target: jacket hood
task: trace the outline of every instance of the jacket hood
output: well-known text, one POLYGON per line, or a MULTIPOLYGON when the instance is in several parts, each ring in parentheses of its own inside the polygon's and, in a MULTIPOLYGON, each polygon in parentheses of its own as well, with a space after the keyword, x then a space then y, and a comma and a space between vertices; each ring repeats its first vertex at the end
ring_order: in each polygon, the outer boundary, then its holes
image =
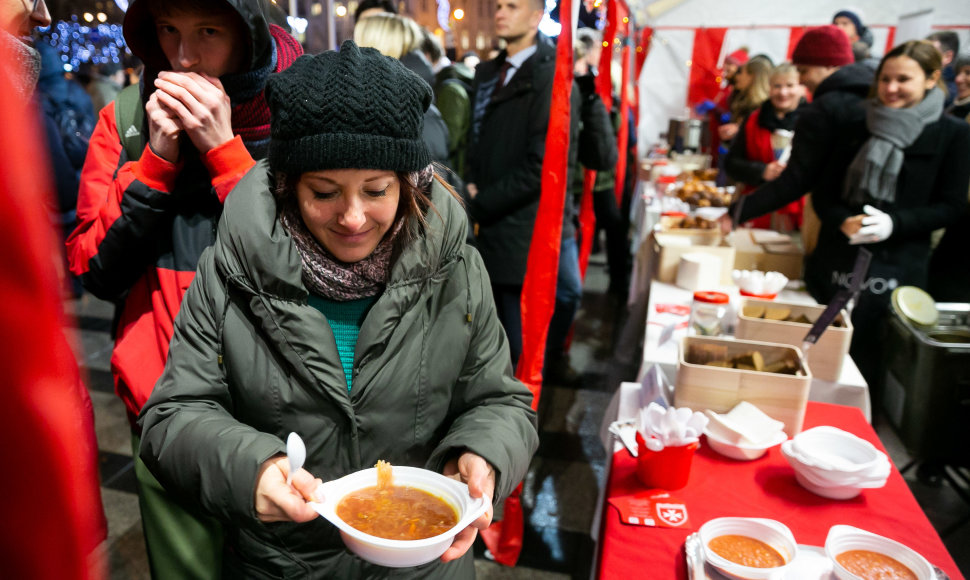
MULTIPOLYGON (((125 41, 131 52, 145 64, 145 81, 152 81, 159 71, 170 69, 170 65, 160 48, 149 6, 151 0, 132 0, 125 15, 123 30, 125 41)), ((273 44, 269 30, 268 17, 268 8, 265 0, 213 0, 228 7, 242 19, 249 34, 246 47, 252 51, 248 70, 258 69, 267 65, 272 58, 273 44)), ((151 82, 146 82, 146 86, 151 86, 151 82)))
POLYGON ((817 98, 826 93, 837 91, 854 93, 863 97, 867 97, 875 77, 875 70, 868 63, 855 63, 840 68, 822 82, 817 88, 813 98, 817 98))
MULTIPOLYGON (((272 193, 272 176, 265 160, 258 163, 239 183, 226 200, 224 211, 218 230, 218 240, 214 249, 216 266, 227 279, 255 294, 264 294, 286 300, 305 300, 308 293, 302 281, 302 262, 295 245, 277 216, 277 202, 272 193)), ((437 181, 433 181, 431 197, 435 208, 428 211, 425 232, 412 239, 398 255, 392 267, 388 287, 417 283, 437 274, 461 254, 467 230, 467 218, 464 208, 437 181)))

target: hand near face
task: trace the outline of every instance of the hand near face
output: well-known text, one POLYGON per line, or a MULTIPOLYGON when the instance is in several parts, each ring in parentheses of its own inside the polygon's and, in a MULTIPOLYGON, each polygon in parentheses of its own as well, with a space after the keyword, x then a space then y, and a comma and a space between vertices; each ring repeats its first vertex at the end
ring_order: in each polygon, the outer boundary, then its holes
POLYGON ((178 140, 182 130, 180 121, 166 108, 159 101, 159 93, 156 91, 151 94, 145 106, 146 115, 148 119, 149 143, 153 152, 160 157, 172 163, 177 163, 179 156, 179 147, 178 140))
POLYGON ((162 71, 155 81, 156 90, 153 94, 161 108, 169 114, 186 134, 199 152, 203 154, 233 138, 230 99, 217 78, 190 72, 162 71))
MULTIPOLYGON (((470 495, 475 498, 486 496, 490 504, 494 495, 495 481, 495 474, 493 469, 484 458, 470 452, 465 452, 458 459, 448 462, 443 471, 444 475, 463 481, 468 485, 470 495)), ((457 534, 452 544, 442 555, 441 560, 445 562, 457 559, 464 555, 472 545, 479 529, 484 530, 490 525, 493 513, 492 505, 489 506, 485 513, 466 528, 457 534)))
POLYGON ((306 469, 301 469, 293 475, 292 485, 286 485, 286 478, 289 472, 289 464, 286 456, 278 456, 265 461, 261 467, 254 496, 254 506, 259 520, 263 522, 291 521, 296 522, 306 522, 320 515, 305 502, 321 500, 314 495, 323 481, 313 477, 306 469))

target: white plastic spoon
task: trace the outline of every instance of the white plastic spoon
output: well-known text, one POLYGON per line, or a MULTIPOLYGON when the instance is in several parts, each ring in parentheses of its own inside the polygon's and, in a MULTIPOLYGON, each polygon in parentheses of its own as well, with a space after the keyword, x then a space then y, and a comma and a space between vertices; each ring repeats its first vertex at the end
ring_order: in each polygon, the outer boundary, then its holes
POLYGON ((296 432, 291 432, 287 438, 286 449, 289 466, 289 471, 286 482, 287 486, 291 485, 293 474, 297 471, 302 468, 306 457, 306 450, 304 442, 296 432))

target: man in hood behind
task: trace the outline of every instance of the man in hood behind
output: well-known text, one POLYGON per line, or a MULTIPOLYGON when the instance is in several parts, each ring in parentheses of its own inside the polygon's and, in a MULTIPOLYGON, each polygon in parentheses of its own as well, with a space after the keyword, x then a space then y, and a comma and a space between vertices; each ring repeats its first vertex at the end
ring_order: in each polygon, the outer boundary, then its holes
POLYGON ((267 5, 261 0, 133 0, 124 21, 124 35, 129 48, 146 66, 140 86, 125 91, 101 111, 83 169, 77 209, 78 226, 67 241, 71 269, 88 291, 103 299, 115 301, 119 308, 111 366, 116 392, 126 404, 131 427, 142 520, 153 578, 219 578, 221 573, 222 535, 220 527, 197 506, 171 498, 137 458, 140 436, 135 421, 163 369, 180 303, 193 278, 202 251, 213 244, 224 201, 238 180, 268 151, 270 113, 263 93, 267 77, 288 67, 303 52, 298 42, 281 28, 267 23, 267 5))

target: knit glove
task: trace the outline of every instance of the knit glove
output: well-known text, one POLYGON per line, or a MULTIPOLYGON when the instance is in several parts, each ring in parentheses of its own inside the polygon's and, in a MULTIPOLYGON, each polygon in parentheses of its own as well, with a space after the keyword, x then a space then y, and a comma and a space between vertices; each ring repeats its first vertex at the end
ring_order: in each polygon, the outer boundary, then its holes
POLYGON ((880 242, 886 240, 891 236, 893 229, 893 225, 892 218, 886 213, 869 205, 865 205, 863 210, 866 215, 861 222, 863 227, 849 239, 849 244, 864 244, 880 242))

